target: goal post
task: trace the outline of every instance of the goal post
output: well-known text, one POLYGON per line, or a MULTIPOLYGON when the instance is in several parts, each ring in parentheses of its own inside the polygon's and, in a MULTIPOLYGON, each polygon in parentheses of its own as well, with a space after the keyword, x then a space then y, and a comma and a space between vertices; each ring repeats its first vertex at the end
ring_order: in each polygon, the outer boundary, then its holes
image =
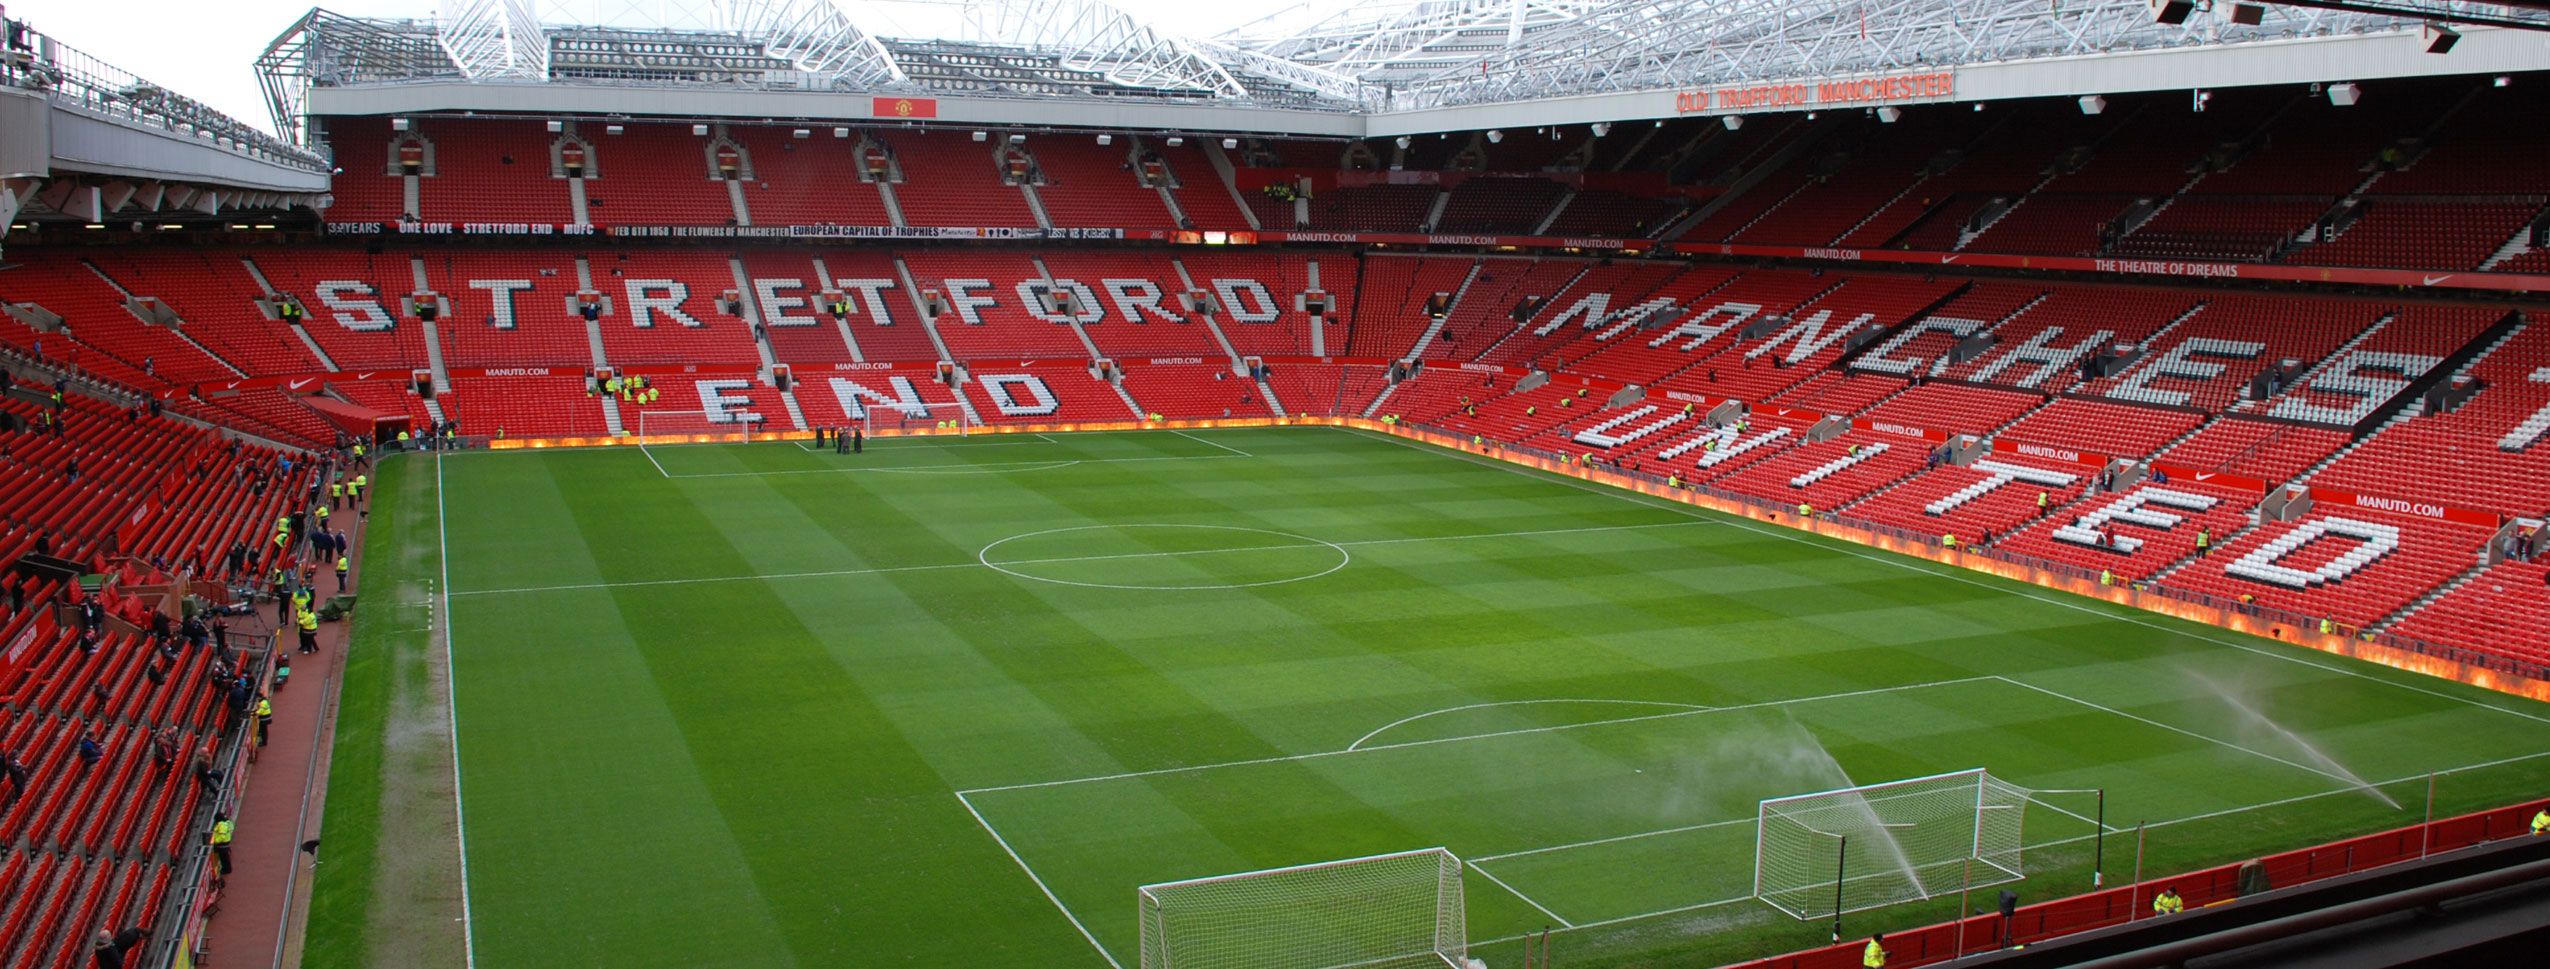
POLYGON ((633 430, 640 445, 737 442, 749 443, 765 433, 761 421, 752 418, 768 416, 750 412, 734 412, 725 420, 713 420, 699 410, 652 410, 639 412, 633 430))
POLYGON ((1468 965, 1462 862, 1445 848, 1428 849, 1142 886, 1139 891, 1141 969, 1465 969, 1468 965))
POLYGON ((1819 919, 2023 879, 2022 846, 2030 792, 1979 769, 1764 800, 1759 805, 1754 896, 1799 920, 1819 919))
POLYGON ((869 403, 854 422, 867 437, 919 435, 926 434, 968 436, 981 429, 981 423, 961 402, 869 403))

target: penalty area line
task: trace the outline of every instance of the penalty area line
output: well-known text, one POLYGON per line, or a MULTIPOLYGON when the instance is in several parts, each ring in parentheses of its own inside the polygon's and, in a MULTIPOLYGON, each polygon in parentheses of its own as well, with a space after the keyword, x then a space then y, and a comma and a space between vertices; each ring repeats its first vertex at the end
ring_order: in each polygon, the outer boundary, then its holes
POLYGON ((960 791, 955 796, 979 825, 1055 907, 1112 968, 1123 969, 1122 965, 1069 908, 1015 849, 968 799, 965 793, 960 791))
POLYGON ((1540 902, 1515 888, 1504 880, 1488 871, 1476 861, 1465 861, 1466 866, 1515 897, 1565 927, 1572 928, 1577 924, 1556 913, 1540 902))

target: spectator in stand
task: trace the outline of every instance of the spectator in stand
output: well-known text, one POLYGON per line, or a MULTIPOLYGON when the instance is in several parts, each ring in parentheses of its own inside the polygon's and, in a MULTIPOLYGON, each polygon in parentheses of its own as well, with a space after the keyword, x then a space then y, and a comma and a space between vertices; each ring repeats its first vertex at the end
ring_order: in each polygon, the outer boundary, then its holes
POLYGON ((216 741, 208 736, 197 752, 194 763, 193 776, 207 797, 220 794, 223 775, 215 766, 216 741))
POLYGON ((123 969, 124 963, 121 951, 116 948, 113 935, 109 930, 101 929, 95 933, 93 948, 93 961, 97 969, 123 969))
POLYGON ((152 744, 155 764, 163 768, 171 766, 175 763, 180 752, 179 736, 175 726, 171 724, 162 726, 153 736, 152 744))
POLYGON ((94 766, 103 757, 104 751, 102 745, 96 738, 93 727, 81 734, 75 749, 75 753, 84 768, 94 766))
POLYGON ((0 776, 4 776, 9 786, 8 800, 0 803, 13 803, 16 798, 22 794, 31 777, 31 770, 13 754, 0 753, 0 776))

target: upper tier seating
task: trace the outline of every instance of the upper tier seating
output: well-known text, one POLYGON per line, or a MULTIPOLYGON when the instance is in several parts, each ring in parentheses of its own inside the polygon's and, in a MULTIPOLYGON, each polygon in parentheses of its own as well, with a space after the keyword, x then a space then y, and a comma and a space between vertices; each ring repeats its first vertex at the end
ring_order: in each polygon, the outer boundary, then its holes
POLYGON ((1533 233, 1567 191, 1558 183, 1544 178, 1497 177, 1473 177, 1453 187, 1437 231, 1447 233, 1490 233, 1520 235, 1533 233))
POLYGON ((592 173, 585 181, 590 220, 597 225, 728 225, 738 220, 728 182, 714 176, 710 140, 693 135, 683 126, 665 124, 629 124, 620 135, 595 134, 589 125, 582 131, 594 144, 592 173))
POLYGON ((884 141, 891 147, 904 180, 893 188, 907 224, 926 226, 1034 227, 1038 224, 1020 188, 1002 182, 994 144, 968 140, 962 132, 897 131, 884 141))
POLYGON ((323 134, 334 156, 336 171, 329 186, 334 200, 324 213, 329 222, 398 222, 405 213, 403 179, 392 174, 391 131, 388 117, 361 116, 326 119, 323 134))
POLYGON ((1031 148, 1044 180, 1036 189, 1047 214, 1056 225, 1119 228, 1177 228, 1177 224, 1158 190, 1141 185, 1127 145, 1100 146, 1078 137, 1034 138, 1031 148))
POLYGON ((1425 220, 1440 190, 1437 186, 1384 184, 1328 190, 1311 199, 1312 223, 1314 227, 1405 232, 1423 231, 1425 220))
POLYGON ((810 129, 810 138, 794 138, 792 128, 737 125, 727 129, 743 151, 753 177, 741 181, 748 215, 753 225, 889 225, 881 194, 875 185, 857 178, 860 163, 857 138, 834 138, 827 129, 810 129))
POLYGON ((1600 236, 1630 238, 1650 238, 1684 210, 1684 202, 1668 199, 1656 199, 1605 189, 1586 189, 1577 192, 1548 228, 1547 234, 1557 236, 1600 236))
POLYGON ((1165 138, 1145 138, 1142 143, 1144 148, 1158 156, 1167 167, 1176 185, 1172 192, 1188 221, 1199 230, 1246 231, 1252 227, 1198 138, 1176 146, 1167 145, 1165 138))
MULTIPOLYGON (((411 132, 431 140, 431 176, 418 179, 419 219, 428 222, 480 222, 565 224, 574 222, 568 181, 551 176, 551 144, 562 136, 547 133, 540 121, 477 120, 446 123, 436 118, 420 122, 411 132)), ((622 212, 621 224, 649 220, 627 218, 631 213, 622 212)))

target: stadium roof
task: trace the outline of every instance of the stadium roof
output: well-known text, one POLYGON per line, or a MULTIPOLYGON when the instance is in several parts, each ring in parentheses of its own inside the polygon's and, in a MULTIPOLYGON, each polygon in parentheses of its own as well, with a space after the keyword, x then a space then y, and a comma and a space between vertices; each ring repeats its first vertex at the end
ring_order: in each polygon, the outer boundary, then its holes
MULTIPOLYGON (((1256 30, 1242 44, 1271 56, 1325 68, 1384 89, 1389 108, 1430 107, 1662 88, 1740 84, 1803 77, 1827 77, 2150 49, 2222 47, 2276 40, 2402 30, 2420 23, 2378 13, 2307 6, 2257 7, 2255 24, 2234 22, 2231 2, 2209 3, 2180 24, 2161 24, 2149 0, 1401 0, 1395 3, 1357 3, 1305 29, 1256 30)), ((2550 29, 2550 4, 2539 8, 2415 0, 2390 5, 2401 10, 2423 7, 2450 19, 2489 18, 2550 29)))
MULTIPOLYGON (((1100 0, 967 0, 960 27, 937 37, 905 37, 874 21, 866 0, 725 0, 706 18, 674 29, 543 25, 531 0, 448 0, 435 21, 354 18, 314 9, 279 37, 258 63, 279 128, 298 141, 312 89, 425 84, 534 84, 957 97, 1094 103, 1214 105, 1350 116, 1883 73, 2048 62, 2083 56, 2141 52, 2248 52, 2290 41, 2413 34, 2431 19, 2550 30, 2550 0, 2481 4, 2450 0, 2275 0, 2267 7, 2229 0, 2193 0, 2182 24, 2158 23, 2150 0, 1321 0, 1210 39, 1180 36, 1100 0)), ((2522 67, 2550 67, 2550 57, 2535 52, 2522 67)), ((2418 72, 2452 72, 2440 58, 2418 72)))

